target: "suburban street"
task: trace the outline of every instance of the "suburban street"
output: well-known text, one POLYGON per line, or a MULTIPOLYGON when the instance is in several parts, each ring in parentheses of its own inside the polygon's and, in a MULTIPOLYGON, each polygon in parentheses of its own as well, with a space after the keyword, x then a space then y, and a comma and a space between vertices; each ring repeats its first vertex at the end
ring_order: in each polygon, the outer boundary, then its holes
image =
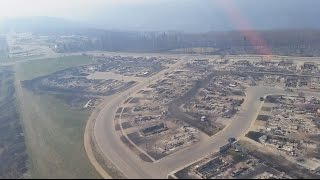
POLYGON ((152 163, 143 161, 122 142, 114 127, 115 127, 114 120, 115 114, 118 108, 131 94, 135 93, 161 78, 168 72, 172 71, 178 67, 187 60, 187 57, 183 57, 179 62, 153 76, 148 78, 136 85, 126 91, 111 96, 105 106, 98 115, 94 127, 94 134, 96 141, 104 155, 122 172, 128 177, 133 178, 166 178, 169 173, 188 165, 189 164, 196 161, 210 153, 218 151, 220 147, 226 144, 229 137, 233 137, 237 138, 243 136, 247 131, 258 114, 257 114, 262 104, 260 97, 270 94, 285 94, 285 92, 279 88, 261 87, 249 87, 246 92, 247 96, 245 101, 242 106, 240 111, 230 125, 206 141, 200 142, 163 158, 156 162, 152 163))

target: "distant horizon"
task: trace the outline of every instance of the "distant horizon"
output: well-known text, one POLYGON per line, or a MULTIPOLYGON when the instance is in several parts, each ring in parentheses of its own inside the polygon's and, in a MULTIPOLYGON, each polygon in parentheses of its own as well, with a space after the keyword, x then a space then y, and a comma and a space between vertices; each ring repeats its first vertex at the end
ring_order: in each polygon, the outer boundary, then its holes
POLYGON ((250 31, 299 31, 304 30, 311 31, 315 30, 316 31, 320 30, 320 27, 315 27, 307 28, 309 27, 291 28, 287 28, 261 29, 238 29, 218 30, 198 31, 192 31, 176 30, 172 30, 168 29, 164 30, 134 29, 129 29, 111 28, 113 27, 107 28, 99 27, 99 25, 82 22, 65 18, 46 16, 24 16, 22 17, 8 17, 1 19, 0 20, 0 24, 8 22, 25 20, 34 19, 38 20, 48 18, 46 19, 61 21, 60 23, 68 23, 69 26, 71 24, 69 23, 77 24, 79 28, 80 27, 84 29, 94 29, 106 31, 110 31, 129 32, 176 32, 190 34, 203 34, 210 33, 229 32, 250 31))

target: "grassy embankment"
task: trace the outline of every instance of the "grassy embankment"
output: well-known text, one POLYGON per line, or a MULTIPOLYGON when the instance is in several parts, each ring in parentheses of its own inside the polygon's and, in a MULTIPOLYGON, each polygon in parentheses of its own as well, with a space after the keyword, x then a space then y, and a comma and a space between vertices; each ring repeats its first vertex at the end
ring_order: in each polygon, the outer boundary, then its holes
POLYGON ((14 75, 11 67, 0 67, 0 163, 0 179, 7 178, 13 179, 16 178, 20 178, 24 176, 26 172, 26 158, 27 160, 26 147, 24 141, 23 132, 16 104, 16 95, 14 85, 14 75))
POLYGON ((53 59, 36 60, 24 63, 17 64, 15 67, 16 73, 16 84, 20 107, 21 116, 23 120, 26 137, 26 141, 29 157, 28 166, 31 177, 36 178, 99 178, 99 177, 90 163, 86 155, 83 144, 83 135, 86 121, 91 112, 87 111, 82 111, 73 110, 66 104, 50 95, 44 94, 35 94, 21 87, 20 81, 33 79, 33 78, 49 74, 70 67, 82 64, 90 63, 91 61, 88 57, 80 56, 72 56, 53 59))
POLYGON ((4 36, 0 34, 0 62, 1 62, 7 61, 8 57, 7 59, 8 53, 7 44, 5 36, 4 36))

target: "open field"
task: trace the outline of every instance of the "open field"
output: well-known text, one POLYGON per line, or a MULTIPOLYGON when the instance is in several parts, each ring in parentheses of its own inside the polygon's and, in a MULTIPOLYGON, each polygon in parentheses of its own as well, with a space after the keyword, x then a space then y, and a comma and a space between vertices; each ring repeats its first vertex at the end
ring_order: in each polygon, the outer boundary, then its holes
POLYGON ((45 56, 43 55, 33 55, 26 57, 18 57, 10 58, 6 57, 9 56, 5 53, 4 52, 1 56, 0 54, 0 62, 3 63, 13 63, 25 60, 27 58, 29 59, 42 58, 45 56))
POLYGON ((0 62, 7 62, 7 56, 5 52, 1 51, 0 52, 0 62))
POLYGON ((32 79, 36 77, 47 75, 60 70, 70 67, 78 65, 90 63, 92 60, 88 57, 84 56, 66 56, 68 57, 63 57, 52 59, 43 59, 31 61, 27 63, 23 63, 19 66, 24 67, 19 69, 21 75, 22 74, 23 75, 21 80, 28 80, 32 79))
POLYGON ((7 51, 7 46, 6 39, 2 36, 0 34, 0 62, 5 61, 7 58, 7 54, 8 56, 7 51))
POLYGON ((91 111, 78 111, 72 109, 61 100, 45 94, 35 94, 21 87, 20 80, 28 80, 37 77, 42 76, 73 66, 90 62, 90 59, 82 56, 72 56, 55 59, 36 60, 31 62, 18 64, 15 66, 16 72, 16 81, 17 91, 19 98, 20 109, 26 135, 26 141, 28 152, 30 157, 28 163, 31 177, 36 178, 97 178, 99 177, 91 166, 87 158, 83 145, 83 139, 84 127, 87 119, 91 111))
POLYGON ((14 79, 13 72, 11 67, 0 67, 0 163, 0 178, 20 178, 24 176, 27 171, 26 163, 27 157, 26 149, 23 132, 19 116, 16 105, 16 96, 14 86, 14 79))
POLYGON ((0 37, 0 53, 1 51, 1 43, 5 54, 4 58, 0 59, 0 62, 10 64, 26 61, 26 60, 43 59, 51 57, 55 57, 56 54, 49 48, 50 44, 49 44, 45 42, 46 40, 42 38, 36 39, 33 38, 35 37, 31 34, 33 33, 10 34, 10 33, 5 36, 0 37))

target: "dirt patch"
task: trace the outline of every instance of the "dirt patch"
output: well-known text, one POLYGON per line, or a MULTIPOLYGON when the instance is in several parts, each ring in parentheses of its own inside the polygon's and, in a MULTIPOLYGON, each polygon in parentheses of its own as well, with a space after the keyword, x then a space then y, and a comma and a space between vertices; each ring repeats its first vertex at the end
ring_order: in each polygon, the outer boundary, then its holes
POLYGON ((264 111, 270 112, 272 108, 270 107, 262 107, 261 110, 264 111))
POLYGON ((265 127, 267 122, 266 121, 256 120, 254 123, 255 126, 264 127, 265 127))

